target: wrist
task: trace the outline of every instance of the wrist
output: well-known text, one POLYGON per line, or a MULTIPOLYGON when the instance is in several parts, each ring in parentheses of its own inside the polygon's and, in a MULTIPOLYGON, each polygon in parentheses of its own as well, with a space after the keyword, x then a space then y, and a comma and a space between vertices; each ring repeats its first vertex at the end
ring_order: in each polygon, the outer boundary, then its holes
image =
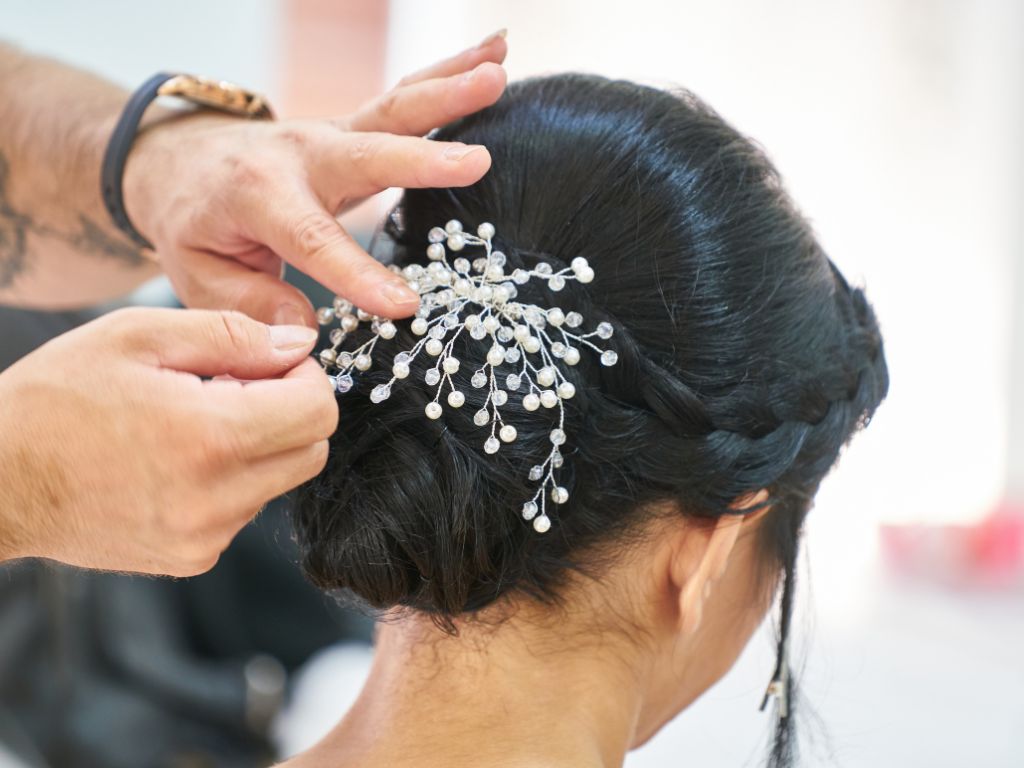
POLYGON ((128 155, 123 178, 123 196, 125 209, 135 228, 152 243, 156 244, 165 238, 160 224, 167 219, 166 210, 182 192, 170 180, 176 179, 183 159, 192 156, 196 148, 188 142, 191 136, 206 129, 238 121, 237 117, 220 113, 207 109, 176 109, 152 105, 140 128, 128 155))

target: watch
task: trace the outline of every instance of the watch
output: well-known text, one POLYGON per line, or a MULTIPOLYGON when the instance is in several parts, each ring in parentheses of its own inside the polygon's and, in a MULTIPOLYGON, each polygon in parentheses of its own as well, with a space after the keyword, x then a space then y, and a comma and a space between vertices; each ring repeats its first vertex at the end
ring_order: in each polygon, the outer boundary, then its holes
POLYGON ((135 229, 126 212, 123 196, 123 176, 128 155, 134 142, 142 116, 150 104, 160 96, 178 97, 199 106, 253 119, 273 119, 273 112, 264 97, 229 82, 193 75, 169 73, 158 73, 143 83, 129 98, 116 124, 105 151, 101 168, 101 191, 104 204, 116 226, 140 247, 153 250, 152 244, 135 229))

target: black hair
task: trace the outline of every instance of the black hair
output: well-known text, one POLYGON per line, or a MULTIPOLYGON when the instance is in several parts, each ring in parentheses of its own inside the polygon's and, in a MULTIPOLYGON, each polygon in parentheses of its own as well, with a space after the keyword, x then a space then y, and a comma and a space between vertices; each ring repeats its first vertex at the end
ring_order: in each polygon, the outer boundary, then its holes
MULTIPOLYGON (((581 312, 589 326, 612 322, 618 365, 604 368, 589 352, 567 373, 578 394, 566 403, 566 460, 558 481, 571 491, 568 503, 554 510, 552 530, 538 535, 517 511, 536 489, 527 470, 547 454, 551 411, 527 412, 513 396, 503 409, 520 436, 491 457, 481 450, 487 432, 473 425, 474 395, 466 367, 455 378, 468 403, 432 422, 422 412, 434 389, 422 384, 426 364, 416 367, 385 404, 370 404, 369 389, 391 377, 387 371, 360 374, 354 394, 345 394, 326 469, 301 492, 294 517, 306 573, 319 587, 348 590, 374 609, 405 606, 434 615, 443 624, 515 593, 555 603, 567 572, 592 565, 586 555, 630 534, 656 508, 671 503, 680 515, 709 519, 733 512, 736 500, 767 488, 770 508, 760 526, 762 550, 781 574, 779 662, 789 630, 799 532, 818 485, 851 435, 867 422, 887 391, 888 377, 877 320, 862 291, 847 284, 791 202, 765 154, 693 95, 570 73, 514 83, 494 106, 438 130, 437 139, 487 145, 494 164, 484 179, 467 188, 406 191, 399 206, 401 226, 390 224, 397 264, 426 263, 427 231, 454 217, 471 229, 487 220, 496 226, 495 245, 508 257, 507 271, 549 261, 557 270, 582 254, 596 271, 595 281, 553 293, 533 280, 519 290, 529 301, 581 312)), ((490 342, 460 336, 455 350, 462 359, 482 359, 490 342)), ((772 763, 790 763, 792 736, 787 726, 777 734, 772 763)), ((407 323, 400 323, 394 353, 416 343, 407 323)))

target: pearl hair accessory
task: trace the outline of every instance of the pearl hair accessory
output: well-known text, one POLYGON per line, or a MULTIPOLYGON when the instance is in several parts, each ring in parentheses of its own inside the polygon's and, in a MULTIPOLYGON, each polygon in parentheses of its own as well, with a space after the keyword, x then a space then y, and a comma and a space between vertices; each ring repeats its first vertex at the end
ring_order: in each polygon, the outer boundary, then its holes
MULTIPOLYGON (((574 332, 584 322, 580 313, 516 302, 517 288, 532 279, 544 280, 551 291, 560 292, 569 280, 590 284, 595 274, 585 258, 576 256, 569 267, 556 272, 549 263, 538 263, 532 270, 518 269, 505 275, 506 255, 491 246, 496 230, 490 222, 478 225, 476 236, 464 231, 461 222, 454 220, 428 231, 427 266, 411 264, 402 269, 392 266, 421 297, 421 305, 411 323, 411 331, 422 338, 410 349, 393 356, 390 382, 374 386, 369 398, 376 404, 389 399, 395 381, 409 377, 411 362, 423 353, 438 360, 425 374, 426 385, 437 387, 435 397, 424 407, 427 418, 439 419, 444 411, 440 400, 447 387, 447 406, 458 409, 467 403, 467 393, 457 389, 452 377, 464 364, 453 353, 454 341, 464 332, 477 341, 490 337, 491 346, 470 380, 473 388, 483 390, 483 401, 472 417, 478 427, 490 426, 490 434, 483 444, 484 453, 496 454, 503 443, 512 443, 517 437, 516 427, 504 421, 500 409, 515 392, 526 411, 558 408, 558 425, 549 434, 551 449, 545 460, 529 469, 529 480, 541 482, 535 494, 522 508, 522 515, 539 534, 551 529, 546 503, 565 504, 570 493, 555 480, 555 471, 564 464, 561 448, 566 442, 563 401, 573 398, 576 388, 564 375, 559 363, 574 366, 579 362, 583 346, 599 353, 602 365, 613 366, 619 358, 614 350, 602 350, 588 339, 610 339, 614 327, 605 321, 585 335, 574 332), (486 254, 471 261, 463 256, 448 258, 470 246, 483 246, 486 254)), ((369 370, 377 341, 393 339, 398 331, 393 321, 368 314, 338 296, 332 305, 317 310, 318 321, 325 326, 337 320, 340 326, 330 331, 331 346, 320 351, 320 360, 340 394, 353 387, 353 372, 369 370), (373 336, 350 352, 339 348, 361 322, 370 322, 373 336)))

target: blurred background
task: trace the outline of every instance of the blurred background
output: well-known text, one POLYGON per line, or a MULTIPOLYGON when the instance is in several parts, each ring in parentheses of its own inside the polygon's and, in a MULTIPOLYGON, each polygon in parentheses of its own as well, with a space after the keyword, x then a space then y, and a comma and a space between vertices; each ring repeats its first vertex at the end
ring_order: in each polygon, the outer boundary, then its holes
MULTIPOLYGON (((822 488, 806 537, 795 653, 803 691, 802 738, 806 764, 880 768, 1024 766, 1024 404, 1024 4, 1011 0, 862 0, 858 3, 697 1, 489 0, 184 0, 144 3, 121 0, 4 2, 0 6, 0 38, 98 72, 130 88, 157 70, 197 72, 234 80, 266 93, 282 116, 340 115, 394 84, 400 76, 508 27, 510 78, 575 69, 692 90, 767 149, 834 260, 851 280, 866 285, 883 324, 893 384, 888 400, 822 488)), ((369 626, 300 582, 280 503, 247 530, 212 573, 186 583, 90 575, 28 563, 0 569, 0 766, 179 766, 262 765, 307 746, 336 721, 357 692, 370 657, 369 626)), ((626 762, 629 767, 758 765, 772 723, 756 710, 774 658, 766 625, 725 680, 626 762)), ((0 365, 94 313, 46 314, 1 310, 0 365)), ((350 213, 349 227, 369 236, 383 208, 379 200, 350 213)), ((168 284, 156 280, 129 301, 172 304, 168 284)))

